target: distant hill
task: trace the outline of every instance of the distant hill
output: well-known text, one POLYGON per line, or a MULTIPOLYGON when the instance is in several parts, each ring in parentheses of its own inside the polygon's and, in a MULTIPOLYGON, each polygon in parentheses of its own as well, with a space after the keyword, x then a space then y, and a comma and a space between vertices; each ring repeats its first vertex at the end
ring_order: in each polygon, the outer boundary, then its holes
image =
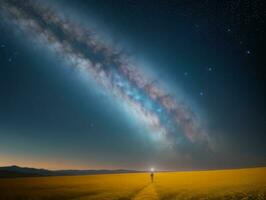
POLYGON ((85 175, 102 174, 106 174, 125 173, 135 173, 140 171, 132 170, 119 169, 113 170, 107 170, 103 169, 97 170, 53 170, 41 169, 24 167, 14 166, 7 166, 5 167, 0 167, 0 178, 7 178, 24 177, 28 177, 47 176, 54 176, 73 175, 85 175))

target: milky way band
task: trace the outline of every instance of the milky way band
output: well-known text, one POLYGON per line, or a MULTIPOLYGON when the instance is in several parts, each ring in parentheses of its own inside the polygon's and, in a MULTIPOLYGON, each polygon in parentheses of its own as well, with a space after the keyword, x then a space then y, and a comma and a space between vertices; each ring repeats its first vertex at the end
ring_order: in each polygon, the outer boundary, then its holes
POLYGON ((48 6, 41 6, 39 1, 0 0, 1 4, 1 15, 27 32, 35 35, 40 40, 65 59, 73 66, 94 79, 101 87, 106 89, 112 95, 123 101, 129 106, 136 111, 139 116, 149 127, 151 131, 174 143, 174 138, 181 137, 187 138, 191 142, 207 143, 208 139, 206 132, 201 126, 195 114, 192 110, 186 103, 177 101, 170 94, 160 87, 158 82, 148 79, 144 73, 132 62, 124 52, 119 51, 113 46, 103 41, 96 38, 94 32, 88 27, 84 27, 64 16, 55 9, 48 6), (182 137, 179 133, 184 133, 182 137))

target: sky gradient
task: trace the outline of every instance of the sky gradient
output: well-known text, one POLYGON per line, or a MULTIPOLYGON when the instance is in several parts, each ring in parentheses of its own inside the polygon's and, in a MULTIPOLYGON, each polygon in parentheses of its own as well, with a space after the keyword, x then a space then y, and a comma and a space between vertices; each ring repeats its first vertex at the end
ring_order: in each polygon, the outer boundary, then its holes
POLYGON ((53 169, 72 168, 84 169, 107 168, 147 169, 152 166, 161 170, 179 170, 242 167, 265 165, 266 154, 264 145, 266 128, 265 123, 266 117, 264 85, 265 81, 263 33, 264 17, 260 1, 249 1, 245 5, 241 0, 237 5, 233 2, 192 2, 158 1, 142 3, 138 1, 68 1, 49 2, 39 1, 10 1, 0 0, 1 23, 0 98, 0 165, 9 165, 13 164, 53 169), (224 8, 226 14, 222 13, 220 8, 224 8))

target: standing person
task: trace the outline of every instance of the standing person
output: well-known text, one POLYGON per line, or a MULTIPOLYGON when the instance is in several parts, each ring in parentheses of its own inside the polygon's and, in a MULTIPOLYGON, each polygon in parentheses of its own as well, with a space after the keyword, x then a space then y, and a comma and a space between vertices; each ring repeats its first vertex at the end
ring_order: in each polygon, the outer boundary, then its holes
POLYGON ((152 184, 154 181, 154 168, 151 168, 150 172, 151 171, 150 175, 152 184))

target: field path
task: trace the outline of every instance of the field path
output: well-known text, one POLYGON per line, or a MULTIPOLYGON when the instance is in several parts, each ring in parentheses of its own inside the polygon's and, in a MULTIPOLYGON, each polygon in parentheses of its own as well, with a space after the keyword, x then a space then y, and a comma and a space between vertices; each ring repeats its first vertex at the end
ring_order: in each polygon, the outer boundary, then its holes
POLYGON ((136 195, 133 199, 134 200, 158 200, 160 199, 158 195, 154 186, 154 184, 150 183, 152 184, 150 184, 143 189, 138 193, 136 195))

